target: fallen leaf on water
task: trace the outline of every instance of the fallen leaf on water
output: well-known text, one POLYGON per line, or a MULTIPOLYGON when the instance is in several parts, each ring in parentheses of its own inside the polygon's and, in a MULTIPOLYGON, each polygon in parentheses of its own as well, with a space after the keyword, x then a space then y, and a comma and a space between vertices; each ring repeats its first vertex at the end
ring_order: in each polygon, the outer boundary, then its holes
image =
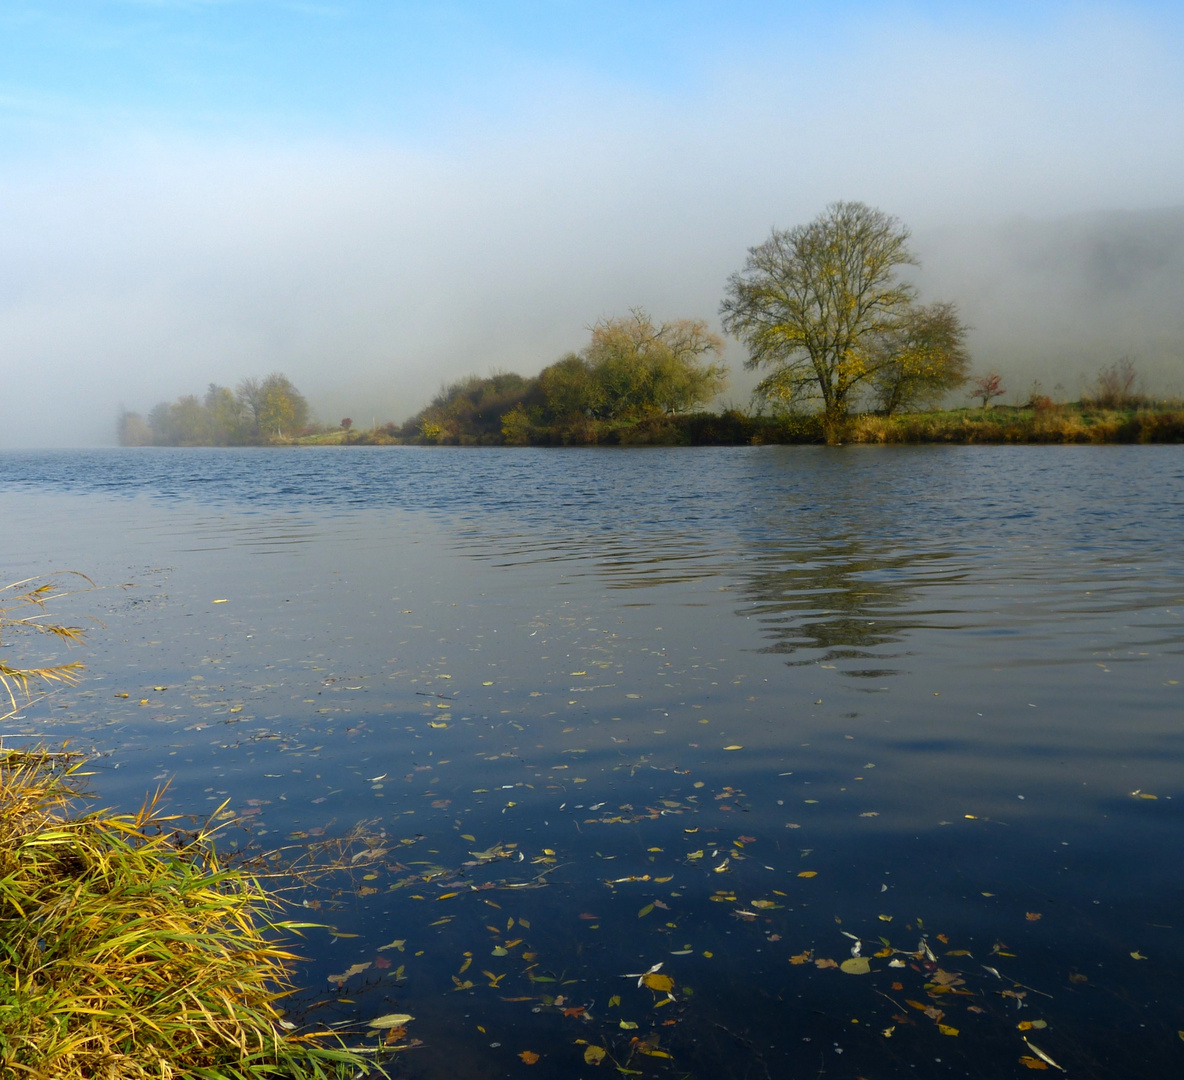
POLYGON ((816 967, 820 969, 829 969, 838 968, 840 965, 832 959, 821 958, 814 961, 816 967))
POLYGON ((1148 957, 1142 954, 1137 950, 1134 951, 1129 954, 1133 959, 1140 960, 1144 960, 1148 958, 1148 957))
POLYGON ((218 604, 227 603, 229 599, 220 598, 222 599, 216 599, 212 600, 212 604, 218 604))
POLYGON ((587 1064, 594 1065, 600 1065, 603 1061, 606 1055, 606 1050, 600 1046, 588 1045, 584 1052, 584 1059, 587 1064))
POLYGON ((401 1013, 390 1013, 368 1021, 368 1026, 372 1028, 391 1028, 403 1026, 415 1018, 409 1014, 401 1013))
POLYGON ((621 999, 619 995, 612 995, 609 999, 608 1004, 608 1008, 619 1007, 621 1003, 621 999))
POLYGON ((1047 1022, 1043 1020, 1037 1020, 1033 1021, 1022 1021, 1017 1024, 1017 1030, 1024 1031, 1038 1029, 1042 1029, 1047 1027, 1047 1022))
POLYGON ((441 895, 436 898, 438 902, 439 901, 450 899, 456 897, 460 893, 455 891, 447 893, 441 895))
POLYGON ((938 1029, 941 1034, 948 1036, 955 1037, 959 1035, 959 1031, 957 1028, 947 1025, 938 1023, 938 1029))
POLYGON ((1042 913, 1032 912, 1027 912, 1025 915, 1026 920, 1032 922, 1039 921, 1042 917, 1042 913))
POLYGON ((400 951, 404 951, 405 939, 397 939, 388 944, 378 948, 379 952, 389 949, 396 949, 400 951))
POLYGON ((802 871, 797 874, 797 877, 802 878, 812 878, 818 875, 816 871, 802 871))
POLYGON ((813 955, 809 951, 805 951, 801 953, 790 957, 788 962, 794 965, 803 965, 809 962, 813 955))
POLYGON ((649 988, 656 991, 669 993, 673 988, 674 984, 674 980, 671 976, 664 974, 651 972, 644 974, 641 978, 642 983, 649 988))
POLYGON ((538 1062, 540 1058, 538 1054, 532 1051, 524 1050, 518 1054, 521 1060, 528 1065, 532 1065, 538 1062))
POLYGON ((736 751, 744 748, 740 745, 730 745, 723 748, 726 751, 736 751))
POLYGON ((1019 1058, 1019 1062, 1032 1070, 1047 1070, 1049 1066, 1044 1062, 1038 1058, 1028 1055, 1024 1055, 1019 1058))
POLYGON ((372 966, 370 962, 352 965, 343 973, 339 975, 328 975, 328 981, 340 986, 346 982, 349 978, 366 970, 372 966))
POLYGON ((1024 1042, 1037 1057, 1052 1067, 1064 1072, 1065 1070, 1054 1061, 1050 1056, 1030 1042, 1025 1036, 1024 1042))
POLYGON ((844 961, 839 965, 841 970, 845 973, 853 975, 861 975, 870 973, 870 964, 867 958, 861 957, 854 957, 844 961))
POLYGON ((619 1027, 624 1030, 636 1030, 639 1025, 635 1022, 624 1020, 619 1021, 619 1027))
POLYGON ((654 909, 654 904, 650 903, 641 908, 638 912, 637 918, 642 918, 649 915, 654 909))

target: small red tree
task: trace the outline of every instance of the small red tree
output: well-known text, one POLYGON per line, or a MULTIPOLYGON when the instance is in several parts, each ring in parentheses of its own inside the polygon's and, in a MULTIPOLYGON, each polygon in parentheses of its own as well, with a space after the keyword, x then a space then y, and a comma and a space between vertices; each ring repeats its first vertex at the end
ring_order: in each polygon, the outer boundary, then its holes
POLYGON ((972 379, 970 397, 980 399, 984 409, 992 399, 1001 396, 1007 392, 1002 384, 1002 378, 996 373, 992 372, 972 379))
POLYGON ((343 430, 348 431, 350 430, 353 424, 353 420, 349 417, 345 417, 340 421, 340 425, 343 430))

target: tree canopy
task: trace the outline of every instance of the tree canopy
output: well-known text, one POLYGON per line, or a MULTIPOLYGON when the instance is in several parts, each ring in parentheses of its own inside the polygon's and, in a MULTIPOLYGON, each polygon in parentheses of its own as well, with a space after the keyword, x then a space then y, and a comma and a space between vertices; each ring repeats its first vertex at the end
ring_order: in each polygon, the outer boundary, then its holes
POLYGON ((858 391, 868 389, 892 402, 898 394, 918 402, 941 382, 964 377, 963 335, 952 305, 930 310, 916 308, 914 287, 898 279, 898 268, 918 264, 908 247, 909 233, 897 219, 859 202, 835 202, 810 223, 787 230, 774 230, 766 242, 750 249, 744 269, 730 276, 721 312, 724 328, 745 343, 749 352, 747 367, 769 371, 756 390, 774 403, 790 404, 810 398, 821 399, 827 431, 836 432, 858 391))
POLYGON ((171 402, 161 402, 150 411, 146 419, 133 412, 120 413, 117 436, 121 445, 214 446, 239 445, 272 441, 302 432, 309 425, 310 411, 306 399, 285 375, 275 372, 261 379, 249 378, 242 380, 235 391, 211 382, 203 398, 187 394, 171 402))

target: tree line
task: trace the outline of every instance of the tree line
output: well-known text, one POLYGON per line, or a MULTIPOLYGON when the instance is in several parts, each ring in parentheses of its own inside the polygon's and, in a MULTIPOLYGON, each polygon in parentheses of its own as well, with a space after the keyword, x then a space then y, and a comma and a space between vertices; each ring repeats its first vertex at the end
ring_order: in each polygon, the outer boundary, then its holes
POLYGON ((172 402, 160 402, 146 416, 125 410, 119 414, 117 429, 118 443, 123 446, 220 446, 253 445, 279 441, 306 434, 310 423, 310 410, 307 400, 285 375, 275 372, 263 378, 243 378, 234 391, 211 382, 204 396, 185 395, 172 402))
MULTIPOLYGON (((853 411, 882 417, 934 407, 971 378, 966 326, 952 301, 920 302, 916 289, 900 273, 919 262, 909 247, 910 233, 895 217, 859 202, 835 202, 810 223, 772 232, 764 242, 749 249, 743 268, 729 277, 719 312, 724 329, 747 347, 746 367, 760 372, 755 412, 704 413, 702 409, 728 385, 723 340, 700 318, 657 323, 643 308, 595 323, 585 348, 562 357, 531 378, 506 372, 464 378, 443 387, 427 406, 405 423, 357 433, 348 417, 342 421, 339 441, 456 443, 509 445, 630 441, 742 441, 762 437, 761 424, 776 441, 841 440, 850 433, 853 411)), ((246 379, 233 391, 212 383, 202 399, 190 395, 155 407, 146 418, 125 411, 119 422, 123 445, 234 445, 286 441, 310 431, 308 403, 285 376, 275 372, 263 379, 246 379)), ((1136 403, 1133 366, 1124 360, 1099 375, 1097 404, 1136 403)), ((969 393, 985 408, 1005 391, 997 373, 975 377, 969 393)), ((1033 407, 1053 404, 1034 388, 1033 407)))

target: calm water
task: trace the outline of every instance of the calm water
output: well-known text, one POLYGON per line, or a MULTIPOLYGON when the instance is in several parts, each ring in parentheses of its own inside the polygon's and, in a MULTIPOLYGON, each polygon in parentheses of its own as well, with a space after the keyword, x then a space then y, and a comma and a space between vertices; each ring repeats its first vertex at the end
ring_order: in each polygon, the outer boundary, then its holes
MULTIPOLYGON (((419 1047, 400 1056, 395 1074, 415 1078, 592 1077, 618 1066, 651 1077, 1020 1077, 1041 1051, 1074 1077, 1172 1077, 1184 1068, 1184 914, 1184 455, 1175 447, 560 450, 99 451, 0 455, 0 574, 5 582, 50 570, 79 569, 105 587, 61 602, 62 616, 89 622, 86 681, 9 721, 7 730, 94 751, 101 800, 129 808, 166 779, 173 811, 203 815, 230 799, 222 845, 266 849, 342 836, 361 822, 369 839, 354 875, 293 897, 328 928, 309 931, 300 978, 320 1024, 407 1011, 419 1047), (660 962, 674 993, 638 985, 638 976, 660 962), (871 972, 847 973, 856 943, 871 972), (584 1063, 588 1044, 607 1050, 602 1066, 584 1063)), ((53 659, 25 638, 22 659, 53 659)))

